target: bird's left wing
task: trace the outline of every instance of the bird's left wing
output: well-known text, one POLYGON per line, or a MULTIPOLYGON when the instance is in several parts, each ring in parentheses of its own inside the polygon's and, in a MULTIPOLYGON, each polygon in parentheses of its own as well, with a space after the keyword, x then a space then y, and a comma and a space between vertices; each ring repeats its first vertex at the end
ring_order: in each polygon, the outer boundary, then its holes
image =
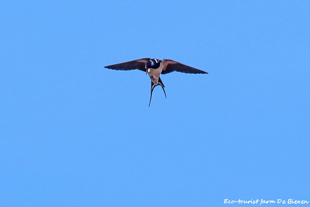
POLYGON ((163 70, 161 74, 166 74, 174 71, 186 73, 199 74, 208 74, 207 72, 191 67, 173 60, 167 59, 165 59, 162 61, 165 66, 166 64, 166 66, 163 70))
POLYGON ((107 68, 117 70, 131 70, 138 69, 142 71, 146 71, 146 69, 145 69, 147 62, 151 59, 149 58, 141 58, 143 59, 139 59, 126 62, 112 65, 106 66, 104 67, 107 68))

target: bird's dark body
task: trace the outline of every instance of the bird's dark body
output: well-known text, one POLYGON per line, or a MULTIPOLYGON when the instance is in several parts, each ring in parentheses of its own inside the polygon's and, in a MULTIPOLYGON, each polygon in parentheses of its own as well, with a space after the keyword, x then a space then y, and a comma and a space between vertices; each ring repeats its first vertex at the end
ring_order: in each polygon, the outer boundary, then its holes
POLYGON ((146 72, 149 76, 151 80, 151 92, 149 106, 150 106, 152 95, 152 93, 155 87, 159 85, 161 86, 164 92, 165 96, 166 96, 164 85, 160 78, 161 73, 162 74, 166 74, 174 71, 186 73, 199 74, 207 74, 207 72, 191 67, 175 61, 168 59, 158 60, 160 59, 141 58, 143 59, 139 59, 127 62, 112 65, 106 66, 104 67, 107 68, 117 70, 129 70, 138 69, 146 72))

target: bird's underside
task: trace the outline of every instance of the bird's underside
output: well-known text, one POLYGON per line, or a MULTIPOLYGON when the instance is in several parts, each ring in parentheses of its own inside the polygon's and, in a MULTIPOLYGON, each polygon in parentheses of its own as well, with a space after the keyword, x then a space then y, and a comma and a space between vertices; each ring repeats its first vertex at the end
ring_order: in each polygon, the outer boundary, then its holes
POLYGON ((207 72, 191 67, 175 61, 168 59, 163 59, 163 60, 147 58, 141 58, 143 59, 139 59, 122 63, 106 66, 104 67, 107 68, 117 70, 132 70, 137 69, 145 72, 150 76, 151 82, 151 91, 149 105, 150 107, 152 96, 153 91, 156 86, 160 85, 164 92, 166 98, 166 93, 164 87, 165 87, 160 77, 161 74, 166 74, 170 73, 174 71, 186 73, 197 74, 208 74, 207 72))

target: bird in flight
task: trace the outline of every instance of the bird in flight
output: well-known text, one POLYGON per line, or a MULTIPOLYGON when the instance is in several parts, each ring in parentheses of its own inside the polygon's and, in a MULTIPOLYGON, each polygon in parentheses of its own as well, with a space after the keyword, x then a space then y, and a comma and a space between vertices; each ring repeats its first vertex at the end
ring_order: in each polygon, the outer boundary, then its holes
POLYGON ((162 75, 170 73, 174 71, 186 73, 197 74, 208 74, 207 72, 191 67, 173 60, 167 59, 163 59, 163 60, 147 58, 141 58, 143 59, 139 59, 121 63, 105 66, 105 68, 117 70, 132 70, 137 69, 146 72, 149 76, 151 80, 151 91, 149 105, 150 107, 152 96, 153 91, 156 86, 160 85, 164 92, 166 98, 166 93, 164 87, 165 87, 160 77, 161 73, 162 75))

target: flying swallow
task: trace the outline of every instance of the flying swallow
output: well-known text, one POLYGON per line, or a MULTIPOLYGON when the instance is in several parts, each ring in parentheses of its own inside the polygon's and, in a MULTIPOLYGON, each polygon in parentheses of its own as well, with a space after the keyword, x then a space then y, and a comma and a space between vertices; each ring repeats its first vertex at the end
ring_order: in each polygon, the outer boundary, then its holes
POLYGON ((163 60, 147 58, 141 58, 143 59, 139 59, 126 62, 107 66, 104 67, 107 68, 117 70, 132 70, 137 69, 146 72, 149 76, 151 80, 151 91, 149 105, 150 107, 152 96, 153 91, 156 86, 160 85, 164 92, 166 98, 166 93, 164 87, 165 87, 160 77, 161 74, 166 74, 170 73, 174 71, 186 73, 197 74, 208 74, 207 72, 191 67, 173 60, 167 59, 163 59, 163 60))

